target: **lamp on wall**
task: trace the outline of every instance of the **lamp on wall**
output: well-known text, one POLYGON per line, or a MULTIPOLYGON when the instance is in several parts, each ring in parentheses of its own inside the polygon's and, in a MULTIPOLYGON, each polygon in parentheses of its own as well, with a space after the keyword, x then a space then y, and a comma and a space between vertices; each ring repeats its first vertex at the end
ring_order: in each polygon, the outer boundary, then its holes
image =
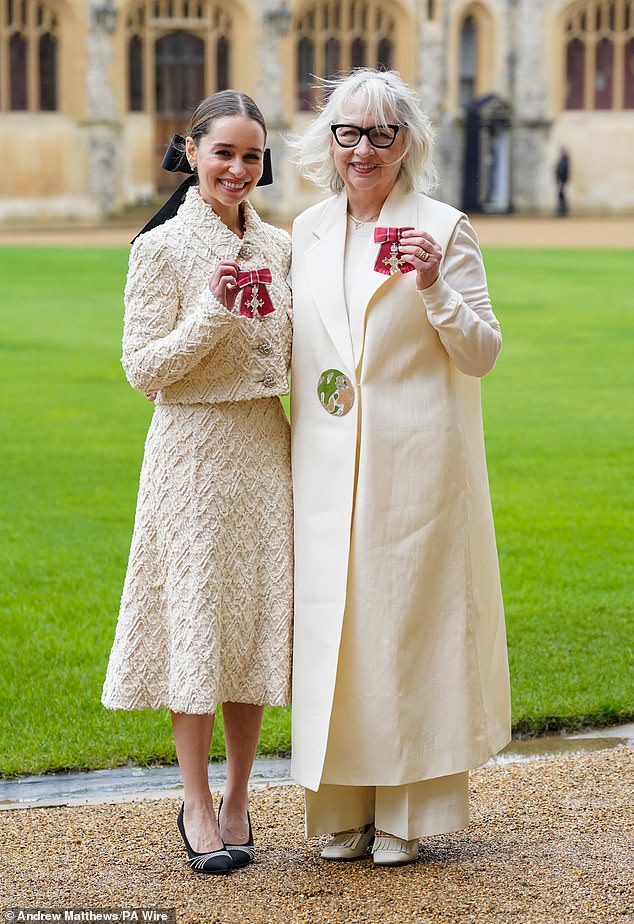
POLYGON ((118 12, 112 1, 113 0, 100 0, 102 1, 92 6, 92 16, 93 24, 97 30, 110 34, 115 32, 118 12))
POLYGON ((274 35, 280 38, 284 37, 288 32, 293 15, 291 10, 289 9, 284 0, 281 0, 277 6, 266 11, 264 15, 264 22, 274 35))

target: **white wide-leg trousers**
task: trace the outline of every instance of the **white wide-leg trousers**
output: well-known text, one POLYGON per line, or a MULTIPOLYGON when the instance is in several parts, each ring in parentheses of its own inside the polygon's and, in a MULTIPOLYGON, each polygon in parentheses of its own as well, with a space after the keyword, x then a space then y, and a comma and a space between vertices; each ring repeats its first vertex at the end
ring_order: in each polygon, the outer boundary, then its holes
POLYGON ((305 810, 306 832, 308 837, 341 832, 373 822, 378 830, 407 840, 460 830, 468 824, 468 772, 403 785, 391 786, 357 786, 322 784, 317 792, 305 789, 305 810))

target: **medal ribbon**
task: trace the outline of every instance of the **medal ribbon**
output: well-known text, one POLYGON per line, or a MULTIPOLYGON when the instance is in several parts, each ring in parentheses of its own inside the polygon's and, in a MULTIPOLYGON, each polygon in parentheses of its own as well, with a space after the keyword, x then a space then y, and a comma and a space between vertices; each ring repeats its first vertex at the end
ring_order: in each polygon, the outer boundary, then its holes
POLYGON ((266 286, 272 282, 272 275, 270 269, 264 268, 257 270, 249 270, 239 271, 237 277, 237 285, 241 289, 239 314, 251 318, 257 316, 262 317, 271 313, 275 310, 271 302, 266 286))
POLYGON ((414 266, 403 259, 399 255, 398 244, 404 231, 413 230, 413 227, 375 227, 374 234, 374 242, 381 244, 373 270, 386 275, 393 275, 398 269, 402 274, 415 270, 414 266))

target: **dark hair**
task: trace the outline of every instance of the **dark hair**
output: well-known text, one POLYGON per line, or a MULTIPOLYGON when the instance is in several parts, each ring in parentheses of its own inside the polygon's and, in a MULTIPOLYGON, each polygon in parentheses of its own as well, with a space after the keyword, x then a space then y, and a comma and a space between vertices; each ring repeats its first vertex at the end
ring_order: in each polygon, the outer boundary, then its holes
POLYGON ((192 137, 194 143, 198 146, 200 139, 207 134, 213 121, 217 119, 229 116, 244 116, 253 120, 261 126, 266 142, 267 130, 263 115, 253 99, 241 91, 227 89, 215 93, 207 97, 199 103, 192 115, 185 135, 192 137))

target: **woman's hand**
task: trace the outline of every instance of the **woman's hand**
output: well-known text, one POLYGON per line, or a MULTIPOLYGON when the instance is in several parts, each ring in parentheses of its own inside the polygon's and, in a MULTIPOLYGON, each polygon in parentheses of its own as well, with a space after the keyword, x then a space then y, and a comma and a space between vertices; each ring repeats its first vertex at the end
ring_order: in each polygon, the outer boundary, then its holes
POLYGON ((209 286, 210 290, 213 294, 229 311, 233 310, 239 290, 237 283, 238 265, 232 261, 222 261, 215 268, 212 275, 209 280, 209 286))
POLYGON ((442 251, 440 246, 431 235, 425 232, 416 230, 409 230, 402 233, 399 248, 400 255, 414 266, 417 272, 416 281, 417 290, 424 289, 432 285, 439 276, 439 268, 442 257, 442 251))

